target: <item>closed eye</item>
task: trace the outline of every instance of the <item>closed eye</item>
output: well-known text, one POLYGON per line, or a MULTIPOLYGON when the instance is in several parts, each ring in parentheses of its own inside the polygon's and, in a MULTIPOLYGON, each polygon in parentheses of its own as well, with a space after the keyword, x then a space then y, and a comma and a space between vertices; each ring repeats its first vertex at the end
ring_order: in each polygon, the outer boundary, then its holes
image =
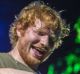
POLYGON ((38 35, 43 36, 47 34, 44 32, 38 32, 38 35))

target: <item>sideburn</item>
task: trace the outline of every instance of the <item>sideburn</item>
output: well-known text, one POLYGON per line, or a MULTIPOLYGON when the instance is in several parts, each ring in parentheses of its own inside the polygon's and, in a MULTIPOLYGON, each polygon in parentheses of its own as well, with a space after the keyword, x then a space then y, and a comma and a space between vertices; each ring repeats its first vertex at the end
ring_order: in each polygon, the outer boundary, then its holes
POLYGON ((21 36, 24 36, 25 30, 25 28, 24 30, 22 25, 17 25, 17 29, 15 30, 18 30, 20 32, 21 36))

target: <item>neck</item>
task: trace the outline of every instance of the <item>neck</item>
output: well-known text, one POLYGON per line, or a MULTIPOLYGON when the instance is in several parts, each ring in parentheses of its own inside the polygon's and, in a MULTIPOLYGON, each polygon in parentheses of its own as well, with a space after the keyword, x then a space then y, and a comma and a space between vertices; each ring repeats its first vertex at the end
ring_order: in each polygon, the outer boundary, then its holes
POLYGON ((18 46, 17 48, 18 44, 16 44, 15 48, 12 49, 9 53, 13 58, 26 66, 27 66, 27 65, 21 57, 19 53, 18 48, 18 46))
POLYGON ((13 50, 8 53, 16 60, 23 64, 25 64, 23 61, 23 60, 19 54, 18 49, 17 51, 14 47, 14 49, 11 49, 13 50))
MULTIPOLYGON (((15 48, 12 49, 9 53, 14 59, 26 66, 29 67, 24 61, 20 55, 18 49, 18 42, 15 47, 15 48)), ((35 66, 30 67, 34 70, 36 70, 38 66, 35 67, 35 66)))

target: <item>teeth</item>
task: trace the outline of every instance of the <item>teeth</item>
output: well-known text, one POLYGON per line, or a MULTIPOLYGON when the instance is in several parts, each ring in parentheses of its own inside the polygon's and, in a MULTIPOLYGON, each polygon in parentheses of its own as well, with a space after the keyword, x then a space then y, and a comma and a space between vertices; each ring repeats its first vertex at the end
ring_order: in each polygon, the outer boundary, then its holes
POLYGON ((33 46, 31 47, 42 53, 46 52, 47 50, 46 49, 48 48, 42 47, 33 46))
POLYGON ((34 53, 33 51, 34 55, 40 56, 39 57, 43 56, 42 55, 39 51, 34 48, 33 49, 34 53))
POLYGON ((46 51, 46 49, 44 48, 36 48, 37 50, 42 51, 46 51))
POLYGON ((45 48, 43 47, 33 47, 40 50, 45 50, 45 48))

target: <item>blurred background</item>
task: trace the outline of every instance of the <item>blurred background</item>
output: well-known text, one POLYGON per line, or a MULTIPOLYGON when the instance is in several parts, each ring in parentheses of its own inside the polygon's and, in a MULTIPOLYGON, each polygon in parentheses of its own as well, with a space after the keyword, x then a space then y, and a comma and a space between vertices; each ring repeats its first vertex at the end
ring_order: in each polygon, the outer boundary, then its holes
MULTIPOLYGON (((70 24, 70 35, 67 37, 63 39, 63 44, 56 50, 55 50, 48 60, 40 65, 39 70, 40 70, 42 74, 80 74, 80 1, 78 0, 40 0, 42 1, 46 4, 52 8, 53 8, 60 13, 62 18, 66 21, 67 25, 70 24)), ((15 15, 18 15, 22 8, 29 4, 29 3, 33 1, 31 0, 0 0, 0 52, 7 52, 11 50, 11 47, 9 37, 9 28, 11 23, 13 22, 15 15)), ((34 1, 36 0, 32 0, 34 1)))

